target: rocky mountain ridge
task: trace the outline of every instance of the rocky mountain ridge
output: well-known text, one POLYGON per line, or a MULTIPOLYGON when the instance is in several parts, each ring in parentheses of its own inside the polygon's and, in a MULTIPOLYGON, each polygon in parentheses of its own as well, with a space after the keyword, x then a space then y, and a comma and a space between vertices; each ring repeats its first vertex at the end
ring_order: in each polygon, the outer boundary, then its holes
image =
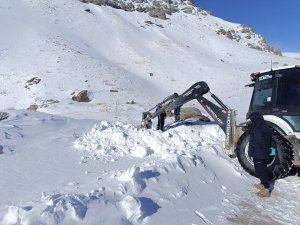
POLYGON ((152 17, 162 19, 167 19, 167 15, 170 15, 174 13, 182 12, 192 14, 196 14, 202 11, 200 8, 195 7, 193 0, 182 0, 178 1, 166 0, 81 0, 81 2, 87 3, 91 3, 102 6, 109 6, 117 9, 121 9, 125 11, 130 11, 128 12, 136 11, 140 12, 147 13, 152 17))
MULTIPOLYGON (((90 3, 95 4, 101 6, 108 6, 113 8, 120 9, 126 11, 131 12, 135 11, 143 13, 148 13, 149 16, 160 19, 165 20, 169 18, 166 18, 174 13, 178 13, 180 12, 194 15, 200 17, 209 17, 211 13, 200 8, 196 6, 193 0, 181 0, 177 1, 167 0, 80 0, 81 2, 86 3, 90 3)), ((261 35, 256 33, 252 28, 245 25, 240 24, 236 24, 233 28, 228 28, 220 26, 215 32, 218 34, 228 38, 250 48, 262 51, 271 53, 277 55, 282 56, 281 51, 270 46, 265 38, 261 35)))

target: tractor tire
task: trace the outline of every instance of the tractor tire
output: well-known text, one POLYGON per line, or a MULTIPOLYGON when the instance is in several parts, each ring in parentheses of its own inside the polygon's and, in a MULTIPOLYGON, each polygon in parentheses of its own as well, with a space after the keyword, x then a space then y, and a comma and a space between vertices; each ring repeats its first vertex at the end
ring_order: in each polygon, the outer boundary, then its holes
MULTIPOLYGON (((267 160, 267 166, 270 180, 275 180, 279 178, 284 177, 288 174, 292 167, 293 153, 292 149, 292 145, 279 133, 276 130, 272 129, 272 145, 276 150, 275 156, 270 156, 267 160)), ((246 131, 240 138, 237 144, 236 153, 239 162, 244 169, 251 175, 256 176, 252 159, 249 155, 248 149, 249 145, 250 131, 246 131)))

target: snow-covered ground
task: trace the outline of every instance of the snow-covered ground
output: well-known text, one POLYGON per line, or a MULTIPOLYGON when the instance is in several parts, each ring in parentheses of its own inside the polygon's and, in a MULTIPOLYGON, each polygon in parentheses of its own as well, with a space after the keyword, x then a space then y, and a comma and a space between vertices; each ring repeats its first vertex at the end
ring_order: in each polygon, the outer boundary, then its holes
MULTIPOLYGON (((0 109, 9 113, 10 118, 0 121, 0 225, 104 224, 108 225, 167 224, 177 225, 224 224, 300 224, 298 209, 300 198, 299 177, 291 176, 277 181, 271 198, 261 199, 256 196, 253 185, 258 180, 244 172, 237 161, 224 155, 222 150, 224 135, 221 129, 213 122, 190 121, 186 123, 180 123, 165 132, 138 129, 142 113, 170 94, 177 92, 181 93, 195 82, 203 80, 209 84, 211 91, 217 95, 228 105, 238 110, 238 120, 244 120, 252 90, 243 86, 250 83, 249 74, 269 67, 272 60, 273 67, 288 64, 300 64, 299 59, 277 56, 248 48, 215 33, 216 27, 231 25, 227 22, 211 16, 178 13, 171 16, 166 21, 153 18, 144 13, 129 12, 87 4, 74 0, 14 0, 1 0, 0 5, 0 23, 2 28, 0 38, 0 109), (92 102, 82 103, 71 101, 72 94, 82 90, 88 90, 92 102), (34 103, 38 107, 37 111, 25 110, 34 103), (42 79, 37 83, 28 82, 35 77, 42 79), (125 104, 134 98, 135 104, 125 104)), ((193 101, 189 105, 197 105, 193 101)))
POLYGON ((236 222, 242 224, 298 224, 297 208, 300 198, 298 177, 290 177, 277 181, 270 199, 260 199, 254 195, 253 184, 257 181, 242 170, 237 161, 224 156, 222 152, 222 140, 224 135, 218 126, 213 123, 195 122, 185 126, 181 124, 163 133, 155 130, 140 130, 130 124, 104 121, 78 120, 36 112, 23 110, 11 113, 10 119, 2 121, 1 125, 3 153, 1 157, 1 211, 2 224, 150 224, 232 224, 236 222))
POLYGON ((287 57, 298 59, 300 59, 300 53, 288 52, 284 52, 283 55, 287 57))

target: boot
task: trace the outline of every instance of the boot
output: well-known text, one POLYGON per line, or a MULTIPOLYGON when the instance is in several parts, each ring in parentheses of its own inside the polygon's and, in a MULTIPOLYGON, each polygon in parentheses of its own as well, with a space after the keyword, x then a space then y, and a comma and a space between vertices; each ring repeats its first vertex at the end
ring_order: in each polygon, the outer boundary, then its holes
POLYGON ((263 189, 265 187, 260 183, 258 184, 254 184, 254 187, 259 190, 263 189))
POLYGON ((271 194, 269 189, 263 187, 263 188, 259 190, 256 194, 257 195, 260 197, 270 197, 270 193, 271 194))

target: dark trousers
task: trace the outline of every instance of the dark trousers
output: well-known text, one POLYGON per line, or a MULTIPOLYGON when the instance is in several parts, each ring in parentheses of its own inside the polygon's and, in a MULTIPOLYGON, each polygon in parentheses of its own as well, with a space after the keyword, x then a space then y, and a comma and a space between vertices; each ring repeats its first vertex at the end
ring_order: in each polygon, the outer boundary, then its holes
POLYGON ((254 166, 255 171, 257 176, 260 180, 261 184, 266 188, 268 189, 270 188, 270 184, 268 175, 267 166, 266 160, 262 159, 257 159, 253 158, 254 166))
POLYGON ((180 119, 180 107, 178 107, 174 109, 175 122, 178 122, 180 119))
POLYGON ((166 113, 162 113, 162 114, 158 116, 157 130, 159 130, 164 131, 164 127, 166 115, 166 113))

